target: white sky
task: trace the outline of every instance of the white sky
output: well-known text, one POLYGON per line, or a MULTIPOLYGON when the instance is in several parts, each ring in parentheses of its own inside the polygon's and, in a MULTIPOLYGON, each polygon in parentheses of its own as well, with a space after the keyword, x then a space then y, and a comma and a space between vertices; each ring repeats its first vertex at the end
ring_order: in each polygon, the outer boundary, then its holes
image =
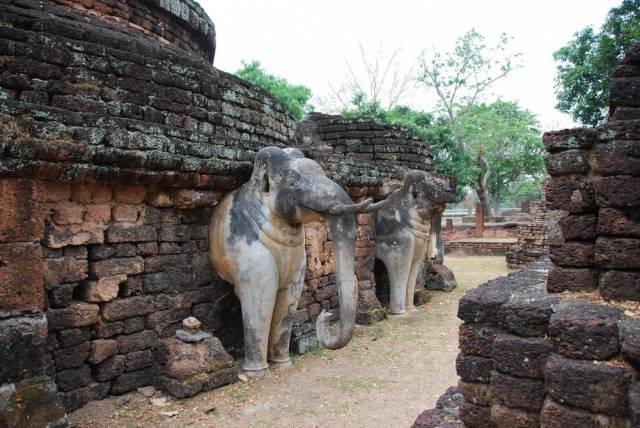
MULTIPOLYGON (((199 0, 215 23, 217 36, 216 67, 231 73, 240 67, 241 60, 259 60, 268 72, 284 77, 292 83, 302 84, 312 89, 314 96, 326 96, 329 92, 328 83, 339 84, 345 77, 345 57, 358 64, 358 42, 367 47, 384 46, 391 51, 401 47, 407 67, 413 66, 421 49, 433 47, 449 49, 457 37, 473 27, 487 38, 491 45, 503 31, 513 37, 511 44, 513 51, 522 53, 522 67, 495 86, 494 93, 504 99, 517 101, 538 116, 544 130, 574 126, 569 116, 555 110, 554 82, 555 70, 552 53, 569 41, 573 33, 588 25, 600 27, 609 9, 620 4, 621 0, 422 0, 379 1, 375 0, 329 0, 319 1, 289 0, 255 1, 247 0, 199 0)), ((415 92, 409 103, 430 110, 434 102, 433 93, 415 92)))

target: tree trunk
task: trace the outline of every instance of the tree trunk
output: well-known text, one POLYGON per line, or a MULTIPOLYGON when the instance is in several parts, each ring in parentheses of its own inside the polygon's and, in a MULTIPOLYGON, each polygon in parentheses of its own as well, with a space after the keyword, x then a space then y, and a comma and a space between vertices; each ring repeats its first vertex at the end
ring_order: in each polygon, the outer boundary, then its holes
POLYGON ((488 188, 488 178, 491 172, 488 162, 479 154, 477 158, 476 162, 481 169, 484 165, 484 172, 479 172, 477 179, 478 190, 477 191, 480 202, 483 206, 483 212, 485 218, 490 215, 489 193, 488 188))

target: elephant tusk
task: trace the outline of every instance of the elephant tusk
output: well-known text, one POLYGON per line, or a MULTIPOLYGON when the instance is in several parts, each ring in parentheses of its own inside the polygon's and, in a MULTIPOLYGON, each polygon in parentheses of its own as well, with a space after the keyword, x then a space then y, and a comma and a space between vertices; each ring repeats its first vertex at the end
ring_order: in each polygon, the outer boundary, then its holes
POLYGON ((373 203, 373 200, 370 198, 362 202, 356 204, 335 206, 329 209, 328 214, 335 216, 339 216, 358 213, 359 212, 363 212, 367 207, 373 203))
POLYGON ((372 204, 367 207, 362 211, 359 212, 363 213, 368 213, 376 211, 384 207, 389 201, 390 200, 386 199, 372 204))

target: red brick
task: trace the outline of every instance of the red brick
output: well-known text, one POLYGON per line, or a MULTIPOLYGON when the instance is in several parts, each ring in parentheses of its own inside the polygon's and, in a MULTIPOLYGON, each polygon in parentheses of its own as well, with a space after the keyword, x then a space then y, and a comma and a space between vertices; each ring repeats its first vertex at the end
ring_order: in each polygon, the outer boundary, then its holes
POLYGON ((13 244, 0 244, 0 317, 16 315, 25 312, 40 312, 44 306, 43 263, 43 256, 41 246, 36 243, 17 243, 13 244))
POLYGON ((88 261, 85 259, 76 259, 72 257, 61 257, 63 258, 49 259, 44 260, 44 280, 47 285, 58 285, 64 282, 77 282, 86 278, 88 271, 88 261))
POLYGON ((53 222, 59 225, 81 224, 83 220, 83 217, 85 209, 84 206, 73 202, 59 202, 53 209, 53 213, 52 218, 53 222))
POLYGON ((17 179, 0 179, 0 242, 19 242, 40 240, 44 233, 44 207, 42 202, 44 190, 43 182, 35 180, 17 179))
POLYGON ((113 207, 112 212, 112 217, 113 221, 120 222, 136 222, 138 219, 138 206, 134 205, 124 204, 118 204, 113 207))
POLYGON ((145 198, 146 194, 146 190, 144 186, 117 186, 114 191, 114 198, 116 202, 119 202, 133 204, 137 204, 143 202, 145 198))

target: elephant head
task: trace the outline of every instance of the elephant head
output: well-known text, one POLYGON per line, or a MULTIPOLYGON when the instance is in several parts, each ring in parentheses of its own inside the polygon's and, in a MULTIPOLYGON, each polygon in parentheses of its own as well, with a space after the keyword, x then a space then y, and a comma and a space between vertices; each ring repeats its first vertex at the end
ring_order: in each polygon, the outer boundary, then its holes
POLYGON ((451 187, 448 182, 433 175, 422 171, 411 171, 406 175, 404 185, 401 191, 402 198, 414 208, 418 216, 426 219, 443 210, 446 203, 453 202, 457 199, 454 191, 451 187))
POLYGON ((253 172, 250 181, 245 186, 245 192, 263 203, 268 209, 271 223, 280 221, 292 224, 302 224, 326 217, 335 246, 335 260, 340 310, 340 323, 338 333, 334 334, 329 327, 330 313, 323 311, 316 321, 317 336, 321 345, 329 349, 337 349, 346 345, 352 337, 356 315, 356 298, 357 294, 354 270, 355 242, 355 214, 374 211, 382 206, 386 201, 375 203, 370 199, 355 204, 341 187, 326 176, 322 168, 314 161, 305 157, 301 151, 292 148, 282 149, 274 147, 265 147, 257 153, 253 172))

